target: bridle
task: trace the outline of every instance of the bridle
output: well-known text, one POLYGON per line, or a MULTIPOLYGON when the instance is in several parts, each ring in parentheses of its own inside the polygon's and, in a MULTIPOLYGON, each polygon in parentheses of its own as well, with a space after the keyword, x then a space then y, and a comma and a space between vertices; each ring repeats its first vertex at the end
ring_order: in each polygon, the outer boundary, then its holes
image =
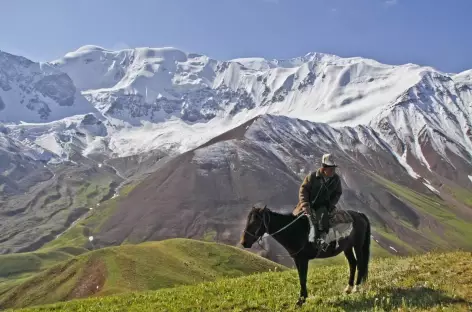
MULTIPOLYGON (((261 235, 256 234, 258 233, 262 230, 269 236, 273 236, 285 230, 295 223, 299 219, 305 215, 304 213, 300 213, 295 219, 285 226, 278 230, 273 233, 269 234, 270 214, 266 213, 268 209, 266 205, 262 210, 262 222, 258 229, 255 231, 255 235, 245 230, 243 231, 247 234, 257 239, 256 241, 261 248, 267 252, 269 252, 261 245, 262 237, 263 239, 263 234, 261 235), (266 221, 266 215, 268 215, 268 221, 266 221)), ((289 252, 290 256, 292 256, 296 255, 304 249, 306 245, 306 241, 302 248, 295 253, 291 254, 289 252)))

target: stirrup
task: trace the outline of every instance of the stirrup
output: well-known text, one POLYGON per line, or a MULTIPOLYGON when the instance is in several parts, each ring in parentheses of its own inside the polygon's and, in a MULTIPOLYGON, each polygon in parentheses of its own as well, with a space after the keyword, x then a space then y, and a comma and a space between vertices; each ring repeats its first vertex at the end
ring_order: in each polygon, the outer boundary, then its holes
POLYGON ((326 241, 327 233, 322 233, 317 239, 316 241, 317 247, 321 249, 322 251, 326 251, 329 247, 329 245, 326 241))
POLYGON ((317 249, 318 247, 321 251, 326 252, 328 250, 329 246, 329 244, 327 244, 324 240, 320 239, 317 242, 317 249))

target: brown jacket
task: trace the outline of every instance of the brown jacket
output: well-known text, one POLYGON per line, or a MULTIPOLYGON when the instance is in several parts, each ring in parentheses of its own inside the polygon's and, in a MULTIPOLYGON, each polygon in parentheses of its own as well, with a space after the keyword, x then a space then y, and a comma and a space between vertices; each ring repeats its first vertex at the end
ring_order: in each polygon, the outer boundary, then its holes
POLYGON ((339 176, 335 173, 332 178, 327 178, 322 175, 319 168, 317 171, 314 171, 307 175, 301 185, 299 191, 299 202, 292 213, 295 215, 299 214, 304 206, 314 208, 312 207, 326 206, 330 212, 338 202, 342 193, 341 180, 339 176), (312 202, 316 199, 316 202, 312 202), (323 181, 325 182, 323 186, 323 181), (317 198, 318 191, 319 194, 317 198))

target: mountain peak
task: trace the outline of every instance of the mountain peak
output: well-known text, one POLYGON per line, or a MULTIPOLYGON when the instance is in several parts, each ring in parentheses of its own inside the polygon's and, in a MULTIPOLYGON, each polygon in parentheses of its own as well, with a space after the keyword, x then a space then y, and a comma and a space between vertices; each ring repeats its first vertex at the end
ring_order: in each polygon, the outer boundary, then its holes
POLYGON ((60 119, 78 114, 94 111, 94 109, 77 90, 71 78, 65 73, 46 63, 40 63, 34 62, 25 58, 0 51, 0 122, 45 122, 60 119))
MULTIPOLYGON (((269 114, 280 115, 328 124, 334 127, 364 125, 376 128, 391 116, 389 123, 392 127, 421 129, 424 124, 434 120, 434 129, 439 129, 444 133, 453 126, 446 116, 457 116, 456 140, 465 146, 468 140, 462 129, 468 129, 472 123, 466 106, 468 85, 464 81, 469 78, 468 71, 455 76, 442 74, 431 68, 412 64, 397 66, 382 64, 374 60, 359 57, 345 58, 330 54, 315 52, 308 53, 303 56, 282 60, 270 60, 263 58, 242 58, 225 61, 214 60, 204 55, 186 52, 173 47, 152 48, 144 47, 112 51, 93 45, 86 45, 51 63, 54 71, 65 73, 64 80, 69 76, 75 88, 102 114, 105 121, 96 132, 120 137, 115 146, 121 156, 131 153, 127 145, 133 145, 137 151, 145 151, 156 147, 163 142, 155 138, 164 136, 141 130, 143 123, 148 124, 165 134, 165 143, 179 147, 175 149, 196 147, 210 139, 209 134, 203 134, 207 126, 218 130, 220 134, 257 116, 269 114), (133 129, 149 136, 149 141, 138 142, 117 129, 133 129), (179 138, 183 131, 180 124, 187 129, 199 129, 192 144, 190 138, 179 138), (414 117, 404 112, 413 112, 412 105, 419 109, 421 118, 414 117), (460 80, 462 85, 455 83, 460 80)), ((10 105, 7 95, 0 94, 0 109, 10 105)))

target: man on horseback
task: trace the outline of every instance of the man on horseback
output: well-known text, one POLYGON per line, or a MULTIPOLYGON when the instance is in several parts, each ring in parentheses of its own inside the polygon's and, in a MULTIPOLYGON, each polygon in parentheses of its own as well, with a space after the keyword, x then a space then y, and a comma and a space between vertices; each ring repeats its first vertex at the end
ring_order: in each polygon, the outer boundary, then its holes
MULTIPOLYGON (((335 171, 336 165, 331 154, 325 154, 322 158, 322 165, 319 169, 308 174, 302 183, 299 190, 299 202, 293 212, 294 216, 304 212, 307 214, 310 222, 311 228, 315 233, 313 241, 318 242, 319 239, 325 237, 329 230, 329 216, 336 210, 335 206, 339 200, 342 194, 341 179, 335 171)), ((310 235, 310 242, 313 236, 310 235)))

